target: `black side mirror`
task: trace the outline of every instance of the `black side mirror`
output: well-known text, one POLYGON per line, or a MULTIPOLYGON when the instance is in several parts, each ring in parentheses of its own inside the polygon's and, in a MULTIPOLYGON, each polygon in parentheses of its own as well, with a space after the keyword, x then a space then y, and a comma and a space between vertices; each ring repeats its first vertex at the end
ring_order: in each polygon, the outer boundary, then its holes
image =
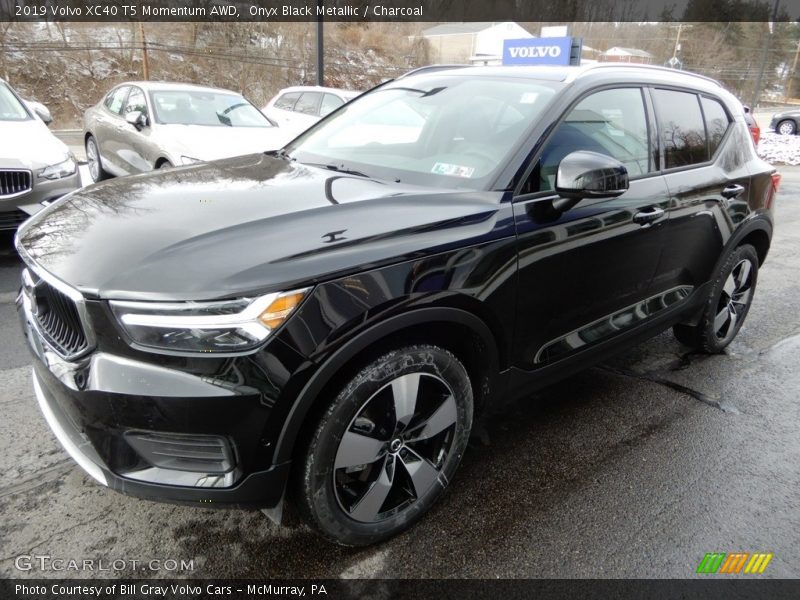
POLYGON ((141 131, 148 123, 146 114, 139 111, 132 111, 125 114, 125 120, 130 124, 134 126, 137 130, 141 131))
POLYGON ((576 202, 586 198, 612 198, 620 196, 629 189, 629 179, 626 167, 619 161, 607 155, 589 151, 577 151, 566 155, 559 164, 555 182, 555 190, 562 198, 576 202))

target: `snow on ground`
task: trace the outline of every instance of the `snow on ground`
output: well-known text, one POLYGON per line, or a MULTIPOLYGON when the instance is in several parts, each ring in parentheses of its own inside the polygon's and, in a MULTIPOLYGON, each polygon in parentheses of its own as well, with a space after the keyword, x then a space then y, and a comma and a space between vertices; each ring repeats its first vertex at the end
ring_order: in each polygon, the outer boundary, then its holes
POLYGON ((757 149, 758 155, 766 161, 777 165, 781 164, 786 165, 800 165, 800 135, 782 135, 771 132, 763 132, 757 149))

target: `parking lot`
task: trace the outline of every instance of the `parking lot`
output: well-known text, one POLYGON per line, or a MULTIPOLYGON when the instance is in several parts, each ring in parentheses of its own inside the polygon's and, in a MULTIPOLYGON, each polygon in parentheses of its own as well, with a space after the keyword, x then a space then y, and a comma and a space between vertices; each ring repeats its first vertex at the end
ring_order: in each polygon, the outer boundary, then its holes
POLYGON ((139 501, 96 486, 59 447, 40 414, 31 389, 30 360, 15 318, 14 304, 20 269, 8 235, 2 238, 0 266, 0 383, 3 418, 0 422, 0 573, 4 577, 88 576, 80 571, 18 570, 15 558, 23 554, 77 560, 128 561, 122 569, 94 572, 93 576, 298 577, 691 577, 706 552, 770 552, 775 555, 762 577, 800 577, 800 507, 796 498, 800 484, 800 372, 797 368, 800 349, 800 168, 785 168, 776 213, 777 229, 747 323, 726 354, 713 356, 687 355, 669 332, 480 421, 463 463, 446 496, 418 526, 387 543, 360 551, 329 546, 304 527, 279 528, 256 511, 220 511, 139 501), (129 561, 190 561, 192 569, 141 570, 129 561))

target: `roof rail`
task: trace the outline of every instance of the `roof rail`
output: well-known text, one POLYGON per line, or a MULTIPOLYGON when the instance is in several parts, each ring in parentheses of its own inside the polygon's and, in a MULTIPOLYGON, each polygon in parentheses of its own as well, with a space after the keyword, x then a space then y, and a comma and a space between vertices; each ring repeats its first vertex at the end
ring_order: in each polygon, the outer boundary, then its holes
POLYGON ((668 67, 657 65, 652 65, 633 63, 604 62, 606 63, 600 63, 585 65, 583 72, 604 68, 627 68, 659 71, 664 72, 668 72, 674 74, 681 74, 706 80, 721 87, 723 86, 719 81, 707 76, 697 73, 689 71, 678 70, 668 67))
POLYGON ((426 72, 433 72, 445 70, 465 68, 472 66, 465 64, 435 64, 416 68, 409 71, 396 78, 400 79, 408 76, 426 72))

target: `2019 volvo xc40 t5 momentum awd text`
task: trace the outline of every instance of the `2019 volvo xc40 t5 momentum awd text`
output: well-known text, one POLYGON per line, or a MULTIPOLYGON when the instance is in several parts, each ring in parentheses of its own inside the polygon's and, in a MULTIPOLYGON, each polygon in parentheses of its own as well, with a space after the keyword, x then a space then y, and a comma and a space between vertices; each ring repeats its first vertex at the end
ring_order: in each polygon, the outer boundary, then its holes
POLYGON ((680 341, 701 351, 718 352, 733 340, 747 315, 771 238, 778 174, 756 156, 740 103, 713 80, 659 68, 597 66, 593 67, 486 67, 420 71, 380 86, 334 112, 280 151, 215 161, 102 183, 70 195, 30 219, 17 234, 17 247, 26 264, 19 304, 22 323, 35 357, 33 383, 42 412, 59 440, 79 464, 100 483, 133 496, 211 506, 251 506, 278 512, 289 501, 327 538, 349 546, 375 543, 411 525, 429 509, 455 475, 476 414, 498 399, 521 396, 671 327, 680 341))

